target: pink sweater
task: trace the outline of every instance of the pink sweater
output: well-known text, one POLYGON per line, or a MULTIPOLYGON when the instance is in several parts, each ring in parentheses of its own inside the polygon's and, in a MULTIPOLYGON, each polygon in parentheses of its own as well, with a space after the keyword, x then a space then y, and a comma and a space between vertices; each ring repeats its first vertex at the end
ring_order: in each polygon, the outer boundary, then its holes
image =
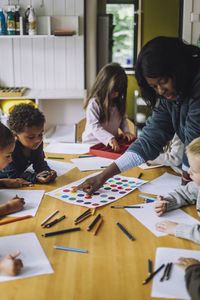
POLYGON ((89 102, 89 103, 86 109, 86 126, 82 136, 82 142, 94 145, 101 142, 102 143, 107 146, 112 138, 117 136, 118 134, 118 129, 120 128, 124 133, 129 131, 129 130, 126 113, 122 118, 120 115, 116 106, 112 106, 110 109, 110 113, 111 117, 109 122, 107 123, 109 124, 99 122, 100 110, 98 105, 94 98, 92 98, 89 102))

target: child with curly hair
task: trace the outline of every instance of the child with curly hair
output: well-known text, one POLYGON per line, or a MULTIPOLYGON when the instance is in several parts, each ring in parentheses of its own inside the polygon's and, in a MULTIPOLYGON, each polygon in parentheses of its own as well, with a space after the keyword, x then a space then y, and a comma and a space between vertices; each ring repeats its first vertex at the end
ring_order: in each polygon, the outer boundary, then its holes
POLYGON ((57 175, 55 171, 51 170, 44 158, 45 158, 43 148, 43 137, 45 118, 43 114, 36 108, 31 105, 27 104, 21 104, 16 106, 15 106, 10 115, 8 121, 8 125, 11 131, 13 132, 16 142, 15 148, 12 154, 12 162, 5 168, 0 172, 0 178, 15 178, 19 177, 33 183, 48 183, 54 181, 57 175), (34 171, 33 173, 25 170, 32 164, 34 171))

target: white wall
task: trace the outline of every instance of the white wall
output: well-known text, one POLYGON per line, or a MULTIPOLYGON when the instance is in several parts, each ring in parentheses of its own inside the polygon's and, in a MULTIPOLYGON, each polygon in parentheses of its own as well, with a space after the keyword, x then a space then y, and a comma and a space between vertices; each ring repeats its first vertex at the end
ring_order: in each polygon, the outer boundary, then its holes
POLYGON ((197 44, 197 40, 200 34, 200 0, 185 0, 184 2, 183 21, 183 39, 186 41, 195 45, 197 44))

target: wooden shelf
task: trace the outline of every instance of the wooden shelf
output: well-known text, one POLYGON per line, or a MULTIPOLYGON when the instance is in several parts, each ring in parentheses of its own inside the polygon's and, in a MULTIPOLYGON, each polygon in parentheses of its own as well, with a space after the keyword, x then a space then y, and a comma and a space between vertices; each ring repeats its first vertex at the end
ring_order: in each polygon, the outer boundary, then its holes
POLYGON ((22 97, 0 97, 0 101, 2 99, 27 99, 44 100, 67 99, 85 99, 86 95, 86 90, 82 89, 43 89, 39 90, 32 89, 28 89, 24 94, 22 97))

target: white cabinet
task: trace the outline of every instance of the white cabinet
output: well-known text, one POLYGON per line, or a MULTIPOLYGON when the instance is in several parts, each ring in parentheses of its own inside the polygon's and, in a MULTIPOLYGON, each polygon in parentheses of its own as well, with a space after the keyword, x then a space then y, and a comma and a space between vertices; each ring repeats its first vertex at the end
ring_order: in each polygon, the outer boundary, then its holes
POLYGON ((197 40, 200 34, 200 1, 198 0, 186 0, 185 2, 184 0, 183 15, 183 32, 182 36, 184 40, 195 45, 197 44, 197 40))

